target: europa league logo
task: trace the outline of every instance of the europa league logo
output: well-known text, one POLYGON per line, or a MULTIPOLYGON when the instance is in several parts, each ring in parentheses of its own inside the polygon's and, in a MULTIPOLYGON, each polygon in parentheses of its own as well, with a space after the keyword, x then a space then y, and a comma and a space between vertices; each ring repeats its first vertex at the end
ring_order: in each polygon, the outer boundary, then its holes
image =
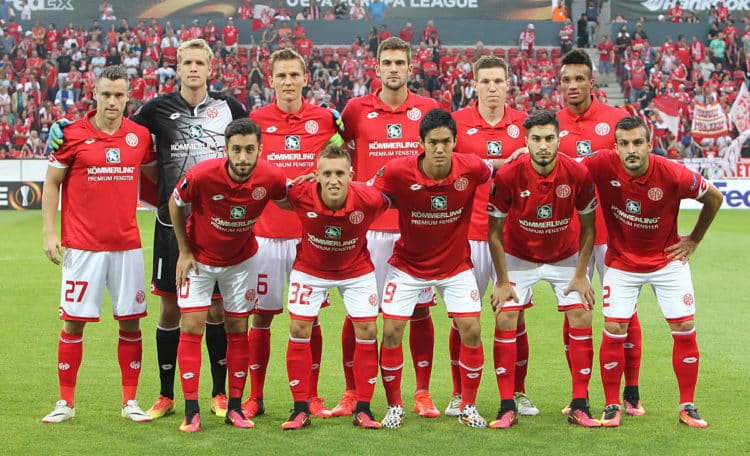
POLYGON ((20 183, 19 187, 10 195, 9 201, 9 205, 16 210, 26 210, 32 208, 38 208, 41 202, 41 191, 40 187, 36 182, 26 182, 20 183))

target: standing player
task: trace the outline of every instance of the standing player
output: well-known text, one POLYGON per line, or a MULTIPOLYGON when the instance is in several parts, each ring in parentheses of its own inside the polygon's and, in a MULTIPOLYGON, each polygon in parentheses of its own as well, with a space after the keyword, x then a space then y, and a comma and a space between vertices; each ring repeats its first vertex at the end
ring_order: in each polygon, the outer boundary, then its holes
POLYGON ((492 428, 509 428, 517 422, 513 388, 516 366, 517 321, 523 308, 530 303, 533 285, 542 280, 550 282, 557 297, 558 311, 564 312, 570 324, 570 358, 573 390, 569 422, 586 427, 596 427, 600 425, 590 414, 587 396, 593 361, 593 347, 591 323, 594 293, 586 273, 595 235, 595 215, 596 199, 594 185, 585 167, 569 157, 557 154, 559 127, 554 111, 539 111, 528 117, 524 123, 529 153, 503 168, 495 177, 487 209, 489 213, 489 246, 497 276, 491 301, 497 317, 494 348, 495 364, 501 403, 496 419, 488 425, 492 428), (576 211, 580 222, 580 231, 569 225, 576 211))
MULTIPOLYGON (((457 125, 457 139, 455 152, 476 154, 486 160, 508 159, 517 149, 525 147, 523 122, 527 115, 506 105, 506 98, 509 87, 507 65, 503 60, 493 56, 482 56, 473 65, 474 78, 472 83, 477 95, 477 104, 452 113, 457 125)), ((487 241, 488 224, 487 207, 490 183, 477 188, 469 230, 469 239, 474 274, 481 294, 485 292, 490 281, 495 277, 487 241)), ((518 412, 522 415, 537 415, 539 411, 525 394, 524 384, 528 358, 528 340, 522 311, 519 316, 517 342, 516 397, 518 412)), ((450 329, 449 346, 454 395, 444 413, 449 416, 458 416, 461 398, 460 385, 460 370, 458 364, 460 341, 457 326, 453 324, 450 329)))
MULTIPOLYGON (((159 174, 158 185, 158 209, 155 227, 152 281, 152 292, 160 296, 160 314, 156 336, 161 388, 159 398, 148 412, 155 418, 174 413, 174 379, 180 333, 180 318, 175 285, 175 271, 178 251, 168 207, 168 201, 176 183, 193 165, 207 159, 224 156, 224 130, 231 120, 248 117, 244 106, 231 96, 207 91, 207 81, 210 76, 213 52, 203 39, 195 39, 181 43, 177 53, 177 73, 181 82, 180 91, 159 97, 147 103, 133 116, 133 120, 149 128, 156 141, 159 174)), ((213 383, 211 411, 221 417, 226 415, 227 400, 225 392, 226 372, 226 336, 223 323, 223 311, 219 300, 215 299, 209 312, 206 329, 206 343, 210 360, 213 383)))
POLYGON ((366 232, 370 224, 389 207, 389 202, 380 191, 367 186, 350 183, 353 175, 349 153, 337 146, 329 146, 318 157, 315 182, 307 182, 291 187, 287 198, 301 221, 303 234, 291 274, 287 304, 291 320, 290 334, 287 351, 287 370, 295 406, 289 420, 281 426, 286 430, 297 429, 310 424, 308 404, 312 358, 310 339, 314 321, 317 317, 321 306, 327 299, 329 288, 339 287, 348 316, 352 319, 356 336, 353 367, 357 396, 354 424, 367 429, 379 429, 382 425, 374 419, 370 406, 378 371, 377 336, 378 295, 374 270, 366 244, 366 232))
POLYGON ((201 364, 201 342, 215 285, 221 288, 227 334, 227 367, 230 374, 228 406, 225 422, 239 428, 251 428, 255 425, 242 414, 241 405, 248 363, 247 320, 255 303, 257 279, 256 254, 258 247, 252 229, 266 204, 272 200, 283 200, 286 195, 286 180, 283 171, 263 160, 259 160, 261 129, 249 119, 238 119, 228 124, 225 135, 226 157, 207 160, 193 166, 178 183, 168 204, 179 249, 179 256, 176 266, 176 282, 183 325, 178 352, 178 359, 185 402, 185 418, 179 429, 182 433, 200 431, 198 392, 201 364), (189 203, 190 209, 187 226, 185 220, 189 203))
MULTIPOLYGON (((315 157, 328 143, 343 144, 330 110, 304 102, 301 93, 308 81, 308 72, 303 58, 291 49, 275 51, 271 56, 269 82, 276 94, 274 103, 252 112, 249 117, 259 125, 263 133, 262 145, 266 159, 282 168, 289 179, 310 172, 315 165, 315 157)), ((254 229, 259 245, 258 305, 253 311, 252 323, 248 336, 250 351, 250 395, 243 404, 243 410, 248 419, 262 414, 266 411, 263 400, 265 379, 270 353, 271 324, 275 314, 282 313, 284 288, 293 263, 302 231, 299 219, 273 205, 267 206, 254 229)), ((313 414, 322 418, 330 417, 331 413, 318 395, 317 388, 322 349, 322 334, 316 320, 312 330, 311 343, 313 358, 313 372, 310 387, 310 409, 313 414)))
MULTIPOLYGON (((122 116, 128 100, 128 75, 122 67, 111 66, 103 69, 95 84, 94 93, 98 108, 68 127, 68 139, 65 145, 51 155, 44 186, 42 211, 45 255, 55 264, 61 264, 60 256, 64 245, 60 314, 63 324, 58 344, 58 371, 60 398, 53 411, 43 418, 44 423, 59 423, 75 417, 74 399, 77 374, 82 360, 84 327, 86 323, 99 321, 105 286, 111 295, 113 315, 120 325, 117 351, 122 377, 122 417, 138 422, 151 421, 151 417, 139 407, 136 397, 142 354, 142 344, 139 320, 146 315, 143 260, 140 237, 135 215, 140 166, 154 161, 149 131, 122 116), (62 241, 56 236, 55 223, 61 183, 62 187, 62 241)), ((153 178, 155 174, 151 166, 147 172, 153 178)))
MULTIPOLYGON (((374 93, 350 100, 342 113, 344 124, 351 126, 343 133, 352 154, 355 173, 354 180, 366 181, 387 163, 397 157, 412 156, 419 154, 419 124, 425 113, 437 107, 435 100, 411 93, 406 86, 407 79, 412 70, 410 45, 397 37, 391 37, 381 42, 378 48, 376 71, 383 87, 374 93)), ((440 415, 431 398, 429 388, 432 366, 434 339, 434 328, 428 307, 434 304, 434 295, 431 289, 422 294, 410 321, 410 346, 416 377, 416 385, 414 411, 423 417, 435 418, 440 415)), ((387 262, 393 252, 394 244, 399 237, 398 217, 395 211, 388 211, 372 225, 367 235, 368 247, 374 264, 379 290, 383 289, 388 268, 387 262)), ((346 390, 340 402, 332 411, 335 417, 354 414, 357 394, 352 369, 355 340, 352 321, 346 318, 342 334, 342 354, 346 383, 346 390)))
POLYGON ((609 235, 609 247, 605 260, 607 268, 603 277, 603 308, 605 323, 600 351, 600 367, 606 407, 601 421, 603 426, 619 426, 621 412, 618 395, 624 362, 624 345, 630 323, 642 285, 649 284, 653 288, 674 340, 672 362, 680 392, 680 422, 692 427, 704 428, 709 424, 699 416, 693 402, 698 373, 699 357, 694 321, 695 301, 688 260, 701 242, 724 198, 715 187, 699 175, 679 164, 651 154, 649 132, 644 122, 639 117, 627 117, 617 123, 615 129, 616 150, 601 150, 585 161, 597 186, 609 235), (695 198, 704 205, 691 232, 688 236, 678 236, 677 223, 680 201, 685 198, 695 198))
POLYGON ((390 161, 378 172, 373 185, 391 198, 398 211, 401 236, 395 245, 382 294, 382 308, 384 319, 383 339, 380 356, 381 373, 386 392, 388 410, 382 422, 387 429, 401 427, 405 416, 400 390, 403 365, 402 339, 405 325, 412 315, 420 294, 426 287, 435 287, 442 295, 448 311, 458 328, 461 340, 459 363, 461 371, 462 400, 460 406, 459 422, 471 427, 486 427, 487 423, 476 409, 475 402, 484 361, 480 332, 481 297, 472 274, 468 234, 475 189, 491 179, 492 167, 473 154, 453 154, 457 126, 448 112, 436 109, 426 113, 420 124, 420 145, 425 149, 422 154, 390 161))
MULTIPOLYGON (((623 111, 602 103, 590 94, 594 83, 592 61, 584 49, 575 49, 563 56, 560 77, 561 87, 567 106, 556 113, 560 126, 560 140, 559 151, 567 156, 578 157, 588 156, 596 150, 614 147, 614 125, 627 114, 623 111)), ((628 332, 628 339, 625 343, 626 348, 625 386, 623 400, 628 415, 643 416, 646 412, 640 400, 638 382, 641 359, 642 335, 637 313, 634 313, 628 332)), ((593 277, 594 265, 598 271, 601 279, 603 275, 605 254, 607 249, 607 230, 602 217, 601 205, 596 214, 596 235, 591 263, 589 267, 589 278, 593 277)), ((563 337, 566 354, 569 353, 569 325, 566 318, 563 329, 563 337)), ((562 410, 563 414, 569 415, 571 407, 567 406, 562 410)))

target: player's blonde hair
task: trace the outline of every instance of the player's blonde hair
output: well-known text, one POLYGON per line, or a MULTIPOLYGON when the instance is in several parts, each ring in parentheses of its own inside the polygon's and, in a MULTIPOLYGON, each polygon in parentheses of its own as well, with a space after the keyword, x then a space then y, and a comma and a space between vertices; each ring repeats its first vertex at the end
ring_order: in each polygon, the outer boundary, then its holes
POLYGON ((207 42, 204 40, 199 38, 197 39, 192 39, 184 42, 180 44, 177 53, 177 60, 178 64, 182 62, 183 54, 186 49, 199 49, 204 50, 207 54, 208 61, 207 62, 209 66, 214 59, 214 54, 207 42))
POLYGON ((280 61, 284 61, 297 60, 300 64, 302 68, 302 73, 306 74, 307 70, 305 62, 303 57, 295 51, 290 49, 282 49, 275 51, 271 54, 269 64, 269 69, 271 76, 273 76, 274 66, 276 62, 280 61))

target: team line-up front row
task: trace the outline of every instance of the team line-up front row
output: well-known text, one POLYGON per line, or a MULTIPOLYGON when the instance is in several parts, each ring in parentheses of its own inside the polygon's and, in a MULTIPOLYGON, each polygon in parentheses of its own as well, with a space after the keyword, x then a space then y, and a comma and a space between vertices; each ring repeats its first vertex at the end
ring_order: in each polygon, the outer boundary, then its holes
MULTIPOLYGON (((202 340, 218 283, 224 316, 229 397, 223 410, 212 402, 212 410, 236 428, 253 428, 251 417, 264 413, 262 399, 251 414, 241 402, 251 361, 248 349, 248 317, 255 312, 263 280, 262 258, 253 228, 269 202, 295 212, 303 230, 288 282, 287 306, 291 319, 286 365, 295 408, 282 429, 298 429, 310 424, 312 399, 317 396, 312 342, 318 315, 330 288, 339 287, 354 332, 351 368, 354 424, 364 428, 399 428, 405 415, 400 387, 403 364, 402 338, 407 321, 413 321, 418 303, 432 300, 431 288, 442 295, 457 336, 454 376, 455 416, 469 427, 508 428, 518 422, 518 340, 524 309, 531 306, 531 287, 541 279, 552 284, 560 311, 565 313, 567 356, 572 378, 572 399, 566 409, 569 422, 587 427, 620 426, 620 385, 625 365, 625 343, 641 286, 651 283, 674 338, 673 365, 680 389, 680 421, 692 427, 707 427, 693 404, 699 357, 694 326, 695 302, 687 259, 692 255, 721 205, 722 196, 707 180, 679 165, 650 154, 649 129, 636 117, 623 117, 614 127, 615 150, 604 149, 578 160, 557 152, 563 136, 555 113, 543 110, 523 120, 527 152, 508 162, 483 159, 472 153, 453 153, 460 130, 450 113, 434 108, 417 118, 421 154, 389 160, 366 184, 353 182, 352 156, 338 145, 329 145, 317 156, 314 177, 290 183, 287 172, 262 159, 265 130, 245 117, 229 122, 223 133, 225 156, 196 163, 177 179, 167 202, 179 254, 174 266, 177 300, 183 321, 176 354, 185 400, 185 418, 179 430, 192 433, 200 429, 198 398, 202 340), (481 290, 473 273, 469 236, 475 197, 485 199, 489 222, 487 241, 496 278, 490 302, 497 318, 493 349, 501 405, 495 419, 487 423, 474 403, 485 360, 480 335, 481 290), (596 240, 595 213, 599 204, 609 237, 602 277, 605 326, 599 357, 606 404, 601 420, 592 418, 587 397, 593 361, 591 320, 594 296, 587 271, 596 240), (390 207, 397 211, 399 233, 380 288, 368 247, 369 230, 390 207), (691 234, 680 238, 676 231, 680 199, 697 198, 704 206, 691 234), (376 421, 370 407, 379 367, 388 405, 383 421, 376 421), (376 317, 383 313, 383 335, 378 359, 376 317)), ((126 73, 111 66, 96 83, 98 109, 65 129, 65 143, 51 158, 43 195, 44 251, 58 265, 64 244, 61 308, 63 328, 57 350, 61 400, 43 422, 63 422, 73 417, 76 374, 81 362, 84 324, 98 320, 105 284, 109 291, 120 327, 118 355, 122 373, 123 417, 139 422, 153 419, 135 401, 142 352, 139 319, 146 314, 142 253, 134 214, 139 170, 155 182, 162 179, 150 165, 155 159, 149 131, 122 116, 128 90, 126 73), (62 183, 62 242, 58 239, 54 226, 62 183)), ((630 415, 645 414, 640 403, 626 403, 630 415)), ((393 89, 386 73, 382 90, 393 89)))

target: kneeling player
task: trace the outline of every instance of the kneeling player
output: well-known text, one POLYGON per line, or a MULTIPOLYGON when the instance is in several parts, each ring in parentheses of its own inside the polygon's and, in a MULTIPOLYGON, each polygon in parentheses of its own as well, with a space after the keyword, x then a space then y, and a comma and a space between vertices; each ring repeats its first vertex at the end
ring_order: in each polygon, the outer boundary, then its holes
POLYGON ((201 363, 201 344, 213 290, 217 282, 222 293, 227 337, 227 367, 229 374, 229 399, 225 422, 239 428, 252 428, 255 424, 244 416, 241 406, 248 362, 247 321, 255 302, 257 278, 254 263, 258 244, 251 229, 267 203, 272 200, 283 200, 286 195, 286 178, 280 169, 259 158, 261 129, 249 119, 240 119, 230 122, 225 131, 225 148, 227 157, 207 160, 193 166, 178 183, 169 202, 170 213, 180 252, 176 269, 176 284, 179 289, 178 302, 182 315, 183 327, 178 350, 178 359, 185 402, 185 418, 179 429, 182 433, 200 431, 198 392, 201 363), (190 203, 189 219, 185 223, 186 207, 190 203))
POLYGON ((601 424, 590 416, 587 393, 593 359, 591 309, 594 303, 594 295, 586 273, 595 235, 595 210, 597 202, 592 180, 585 167, 567 156, 557 154, 559 135, 558 122, 553 111, 542 111, 530 115, 524 122, 529 153, 506 166, 495 177, 488 206, 490 218, 488 239, 497 277, 491 300, 496 316, 494 358, 501 403, 496 419, 489 424, 490 428, 509 428, 517 422, 514 389, 516 362, 516 336, 519 313, 530 303, 533 285, 542 280, 549 282, 555 291, 559 311, 564 312, 570 324, 570 354, 573 390, 569 422, 586 427, 596 427, 601 424), (569 225, 577 211, 581 226, 580 234, 569 225))
POLYGON ((288 200, 302 222, 302 237, 290 277, 288 304, 291 321, 287 355, 287 371, 294 402, 294 409, 289 419, 281 426, 285 430, 299 429, 310 424, 309 395, 312 355, 310 343, 313 321, 317 318, 321 306, 326 300, 329 288, 338 287, 347 310, 347 317, 353 322, 356 339, 354 348, 353 371, 357 394, 354 424, 363 428, 379 429, 382 425, 374 419, 370 406, 378 369, 376 336, 377 330, 378 299, 374 269, 367 247, 366 232, 372 222, 390 206, 387 198, 378 190, 367 186, 350 183, 353 175, 349 153, 336 146, 329 146, 319 155, 316 173, 316 182, 304 182, 289 189, 288 200))

